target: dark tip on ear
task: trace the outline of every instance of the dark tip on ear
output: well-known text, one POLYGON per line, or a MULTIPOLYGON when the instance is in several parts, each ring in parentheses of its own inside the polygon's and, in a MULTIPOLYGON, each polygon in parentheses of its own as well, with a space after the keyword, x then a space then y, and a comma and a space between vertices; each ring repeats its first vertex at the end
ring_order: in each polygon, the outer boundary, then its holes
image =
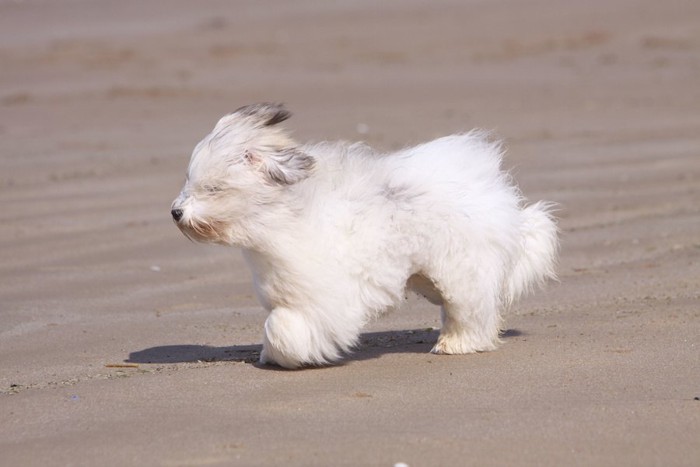
POLYGON ((286 120, 291 117, 292 114, 281 104, 277 103, 259 103, 241 107, 233 113, 246 117, 252 117, 258 119, 263 126, 269 126, 277 124, 286 120))
POLYGON ((284 121, 291 117, 292 113, 280 106, 277 111, 266 123, 266 126, 274 125, 284 121))

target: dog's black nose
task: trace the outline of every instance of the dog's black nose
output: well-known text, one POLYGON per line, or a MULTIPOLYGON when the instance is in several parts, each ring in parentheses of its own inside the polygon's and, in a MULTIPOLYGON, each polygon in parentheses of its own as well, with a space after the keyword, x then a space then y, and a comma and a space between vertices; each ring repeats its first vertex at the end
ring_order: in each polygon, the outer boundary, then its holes
POLYGON ((173 218, 176 222, 180 220, 182 218, 183 212, 181 209, 172 209, 171 212, 171 214, 173 218))

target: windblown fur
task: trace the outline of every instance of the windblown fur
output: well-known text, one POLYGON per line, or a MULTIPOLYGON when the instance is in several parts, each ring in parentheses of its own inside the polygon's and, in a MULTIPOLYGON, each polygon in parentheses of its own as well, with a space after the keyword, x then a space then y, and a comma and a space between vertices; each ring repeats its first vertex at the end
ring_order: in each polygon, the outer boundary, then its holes
POLYGON ((363 144, 327 143, 299 145, 278 125, 291 115, 277 104, 253 104, 223 117, 192 153, 184 188, 172 205, 172 216, 184 234, 195 241, 240 246, 252 271, 259 300, 270 313, 266 321, 261 361, 290 368, 334 362, 357 343, 360 330, 369 319, 402 301, 407 286, 442 307, 442 329, 433 353, 462 354, 496 349, 502 321, 501 312, 517 298, 553 276, 558 247, 557 230, 549 203, 539 202, 527 206, 508 174, 501 170, 502 147, 484 132, 477 131, 449 136, 389 154, 379 153, 363 144))

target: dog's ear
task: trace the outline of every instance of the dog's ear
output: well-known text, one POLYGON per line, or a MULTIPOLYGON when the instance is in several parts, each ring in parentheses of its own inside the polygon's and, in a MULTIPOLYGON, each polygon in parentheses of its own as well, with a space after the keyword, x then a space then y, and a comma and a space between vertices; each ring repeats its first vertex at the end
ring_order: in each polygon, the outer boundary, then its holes
POLYGON ((260 103, 244 106, 238 109, 231 115, 250 119, 258 125, 261 126, 272 126, 286 120, 291 117, 291 113, 281 104, 277 103, 260 103))
POLYGON ((265 154, 261 157, 249 153, 246 158, 250 161, 258 163, 260 169, 268 181, 273 184, 282 185, 292 185, 304 179, 309 176, 315 164, 315 159, 306 153, 296 148, 288 148, 265 154))

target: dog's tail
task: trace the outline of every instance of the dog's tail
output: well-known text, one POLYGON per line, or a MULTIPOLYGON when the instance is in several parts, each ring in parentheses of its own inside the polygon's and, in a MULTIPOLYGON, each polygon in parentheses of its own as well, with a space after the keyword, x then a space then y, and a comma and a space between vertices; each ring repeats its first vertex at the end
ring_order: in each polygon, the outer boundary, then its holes
POLYGON ((522 295, 528 293, 536 286, 540 286, 548 279, 556 279, 555 269, 558 253, 558 229, 552 213, 555 206, 551 203, 541 201, 527 207, 522 211, 523 221, 521 228, 521 238, 520 249, 506 286, 506 299, 509 304, 522 295))

